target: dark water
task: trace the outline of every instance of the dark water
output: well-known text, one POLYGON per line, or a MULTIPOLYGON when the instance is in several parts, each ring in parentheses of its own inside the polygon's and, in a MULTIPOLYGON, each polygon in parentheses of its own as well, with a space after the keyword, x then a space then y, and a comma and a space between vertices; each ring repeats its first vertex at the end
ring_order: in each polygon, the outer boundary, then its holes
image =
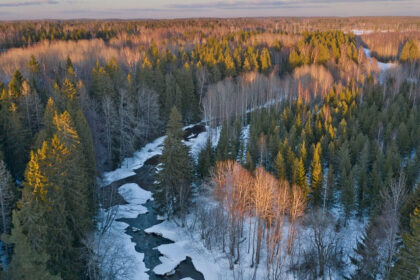
POLYGON ((150 280, 175 280, 187 277, 197 280, 204 280, 203 274, 196 270, 192 262, 191 258, 188 257, 175 268, 175 273, 169 276, 163 276, 155 275, 152 269, 161 263, 159 259, 161 255, 159 251, 155 248, 160 245, 174 243, 170 240, 154 234, 148 234, 143 230, 160 223, 161 221, 157 220, 157 216, 154 209, 154 201, 148 201, 144 206, 148 208, 148 213, 140 215, 136 218, 132 219, 123 218, 125 219, 118 219, 130 225, 130 226, 126 231, 132 238, 136 245, 135 248, 138 252, 144 253, 144 262, 146 267, 149 268, 148 274, 150 280), (133 227, 141 230, 134 233, 133 227))

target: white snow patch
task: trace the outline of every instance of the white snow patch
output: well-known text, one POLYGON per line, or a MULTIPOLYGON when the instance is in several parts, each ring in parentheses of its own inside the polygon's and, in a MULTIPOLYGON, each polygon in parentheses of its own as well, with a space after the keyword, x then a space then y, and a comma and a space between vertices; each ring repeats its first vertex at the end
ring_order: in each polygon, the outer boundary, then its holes
MULTIPOLYGON (((201 133, 195 138, 189 139, 189 141, 184 141, 184 142, 190 149, 190 154, 195 161, 197 162, 199 152, 205 147, 208 136, 208 132, 207 131, 201 133)), ((210 129, 207 127, 206 127, 206 130, 210 129)))
POLYGON ((203 274, 206 280, 220 279, 220 272, 223 271, 216 261, 215 252, 210 252, 204 247, 200 241, 196 240, 189 234, 187 229, 178 227, 174 222, 167 220, 144 231, 148 233, 152 233, 160 235, 175 242, 176 243, 160 245, 157 248, 163 256, 159 258, 162 263, 154 268, 154 273, 161 275, 169 274, 188 256, 191 258, 195 268, 203 274))
POLYGON ((358 35, 369 34, 373 32, 373 30, 365 30, 359 29, 355 29, 351 31, 356 35, 358 35))
POLYGON ((148 201, 153 199, 152 196, 152 192, 144 190, 134 183, 129 183, 121 186, 118 190, 119 193, 124 199, 128 204, 120 205, 118 207, 118 213, 116 219, 123 218, 136 218, 139 214, 143 214, 147 213, 147 208, 142 205, 148 201))

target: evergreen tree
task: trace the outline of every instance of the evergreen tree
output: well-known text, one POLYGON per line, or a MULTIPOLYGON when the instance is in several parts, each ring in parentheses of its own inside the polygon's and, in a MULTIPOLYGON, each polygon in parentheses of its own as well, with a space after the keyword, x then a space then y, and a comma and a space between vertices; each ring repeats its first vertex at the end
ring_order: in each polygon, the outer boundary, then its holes
POLYGON ((229 140, 227 126, 226 120, 222 126, 219 139, 218 144, 216 148, 215 160, 218 161, 222 161, 226 160, 230 158, 229 151, 229 140))
POLYGON ((60 274, 65 279, 76 279, 83 269, 80 262, 83 246, 81 241, 86 233, 92 229, 93 204, 92 191, 93 174, 90 174, 77 132, 72 123, 70 114, 66 111, 61 114, 54 112, 53 123, 53 135, 50 139, 47 134, 43 134, 46 138, 43 142, 41 148, 31 152, 31 156, 25 174, 25 179, 23 183, 22 198, 19 203, 20 210, 17 214, 29 241, 34 250, 47 253, 49 257, 48 268, 55 274, 60 274))
POLYGON ((209 137, 207 140, 205 147, 201 150, 198 156, 197 171, 198 174, 200 178, 204 178, 210 175, 210 169, 212 165, 212 156, 213 150, 211 142, 209 137))
POLYGON ((321 198, 322 194, 320 193, 322 192, 323 174, 321 160, 321 147, 320 143, 317 143, 317 144, 314 151, 313 159, 311 167, 311 195, 314 205, 318 206, 322 204, 321 198))
POLYGON ((350 279, 355 280, 377 280, 380 272, 380 268, 378 264, 378 245, 372 233, 372 225, 370 224, 366 232, 362 237, 362 238, 357 244, 355 251, 355 257, 350 257, 351 263, 357 268, 353 274, 350 279))
POLYGON ((398 256, 398 260, 393 268, 391 272, 391 278, 398 280, 420 280, 420 209, 418 206, 411 215, 410 220, 410 230, 402 235, 403 242, 403 246, 398 256))
POLYGON ((0 209, 1 221, 0 226, 1 224, 0 230, 2 234, 6 234, 10 233, 11 219, 12 209, 14 208, 16 200, 18 195, 17 190, 13 182, 13 180, 9 172, 6 167, 5 163, 0 158, 0 209))
POLYGON ((19 110, 18 105, 5 94, 5 90, 0 98, 0 125, 2 141, 4 145, 5 156, 5 160, 13 176, 20 179, 24 171, 28 150, 28 137, 30 133, 24 126, 22 120, 22 115, 19 110))
POLYGON ((275 172, 277 176, 280 180, 284 180, 286 177, 286 172, 284 159, 281 151, 279 151, 276 156, 274 162, 274 166, 275 172))
POLYGON ((260 56, 260 66, 261 72, 262 72, 267 75, 270 73, 272 65, 271 62, 271 57, 269 52, 267 48, 263 48, 263 49, 260 56))
POLYGON ((21 73, 17 70, 16 70, 13 75, 11 80, 10 81, 8 86, 9 90, 9 95, 12 100, 14 100, 21 96, 22 86, 24 79, 21 73))
POLYGON ((400 61, 403 62, 407 62, 414 61, 420 58, 420 51, 418 45, 418 43, 414 40, 413 39, 407 41, 401 51, 400 57, 400 61))
POLYGON ((341 188, 342 193, 341 194, 341 199, 344 206, 346 217, 347 219, 350 215, 350 213, 354 206, 354 185, 352 167, 350 160, 349 148, 347 142, 344 142, 340 148, 338 153, 339 163, 339 185, 341 188))
POLYGON ((16 213, 13 213, 13 228, 10 236, 2 236, 3 240, 10 244, 14 244, 14 252, 11 263, 8 266, 6 271, 2 273, 0 279, 9 280, 60 280, 61 277, 50 273, 47 268, 47 264, 49 257, 45 252, 39 252, 33 249, 27 237, 23 232, 23 229, 16 213))
POLYGON ((306 173, 303 161, 301 158, 296 158, 294 163, 293 170, 294 170, 293 183, 294 183, 301 187, 302 190, 305 195, 306 196, 307 196, 309 192, 309 188, 307 180, 306 173))
POLYGON ((158 205, 157 209, 161 214, 165 214, 170 218, 176 215, 182 215, 186 212, 191 194, 192 170, 192 161, 190 157, 188 147, 182 142, 183 136, 181 116, 175 106, 171 112, 167 127, 167 136, 165 140, 161 160, 162 168, 158 175, 158 184, 154 196, 158 205))

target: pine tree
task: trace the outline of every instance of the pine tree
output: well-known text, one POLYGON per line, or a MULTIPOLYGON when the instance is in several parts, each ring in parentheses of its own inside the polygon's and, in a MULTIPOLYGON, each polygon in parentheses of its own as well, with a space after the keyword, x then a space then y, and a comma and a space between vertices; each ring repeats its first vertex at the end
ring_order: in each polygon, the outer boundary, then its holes
POLYGON ((298 52, 294 49, 295 50, 292 50, 289 56, 289 63, 292 68, 298 67, 298 66, 302 65, 303 61, 301 57, 298 52))
POLYGON ((401 62, 405 62, 414 61, 420 58, 420 51, 418 45, 418 43, 414 40, 408 40, 405 44, 401 52, 400 56, 400 60, 401 62))
POLYGON ((12 209, 14 208, 17 197, 17 190, 14 185, 13 180, 9 172, 6 167, 5 163, 0 158, 0 205, 1 225, 0 229, 2 234, 7 234, 10 232, 11 220, 12 209))
POLYGON ((410 220, 410 230, 402 235, 403 242, 403 246, 398 256, 398 260, 393 268, 391 272, 391 278, 398 280, 420 280, 420 209, 418 206, 411 215, 410 220))
POLYGON ((66 110, 61 114, 54 112, 51 131, 53 135, 51 137, 44 133, 45 138, 40 148, 31 152, 30 160, 25 173, 25 179, 23 183, 22 198, 19 202, 20 210, 17 214, 32 247, 39 252, 45 252, 49 255, 48 268, 55 274, 60 274, 65 279, 74 279, 81 271, 82 267, 80 261, 83 246, 81 242, 86 232, 92 230, 92 218, 94 206, 92 198, 92 188, 93 176, 87 167, 86 157, 83 151, 77 131, 73 125, 70 114, 66 110))
POLYGON ((339 163, 339 185, 341 188, 342 193, 341 194, 341 199, 344 206, 346 217, 347 219, 350 215, 350 213, 354 206, 354 186, 352 166, 351 166, 349 150, 347 142, 344 142, 340 148, 338 153, 339 163))
POLYGON ((17 104, 6 95, 2 94, 0 101, 0 119, 1 121, 0 126, 2 139, 4 144, 5 160, 13 176, 20 179, 24 170, 28 152, 28 137, 30 133, 24 126, 22 120, 22 115, 17 104))
POLYGON ((60 280, 61 277, 50 273, 47 268, 47 264, 49 257, 45 252, 39 252, 33 249, 27 237, 23 232, 22 226, 18 218, 18 216, 15 211, 13 214, 13 228, 10 236, 2 236, 3 240, 10 244, 14 244, 14 252, 11 263, 8 266, 6 271, 2 273, 0 279, 15 280, 33 280, 37 279, 48 280, 60 280))
POLYGON ((192 170, 192 161, 190 157, 188 147, 182 142, 183 136, 181 116, 175 106, 171 112, 167 127, 167 136, 165 140, 161 160, 162 168, 158 175, 158 184, 154 196, 158 205, 157 210, 162 214, 166 214, 170 218, 176 215, 182 216, 186 212, 189 202, 191 194, 192 170))
POLYGON ((307 180, 306 173, 303 161, 301 158, 296 158, 294 163, 293 170, 293 183, 294 183, 301 187, 302 190, 305 195, 305 197, 307 196, 309 192, 309 188, 307 180))
POLYGON ((286 172, 284 159, 281 151, 279 151, 276 156, 274 162, 274 166, 275 172, 277 176, 280 180, 284 180, 286 177, 286 172))
POLYGON ((261 72, 262 72, 267 75, 270 73, 272 65, 271 62, 271 57, 269 52, 267 48, 263 48, 263 49, 260 56, 260 66, 261 72))
POLYGON ((10 81, 8 86, 9 90, 9 96, 14 100, 21 96, 22 86, 24 79, 21 73, 17 70, 16 70, 13 75, 11 80, 10 81))
POLYGON ((210 169, 212 165, 212 160, 213 154, 212 156, 213 150, 212 145, 209 137, 207 140, 205 147, 201 150, 198 156, 197 168, 197 172, 200 178, 204 178, 210 175, 210 169))
POLYGON ((218 161, 222 161, 226 160, 230 158, 229 151, 229 140, 226 121, 225 121, 222 126, 218 143, 216 150, 215 160, 218 161))
POLYGON ((36 59, 34 55, 31 55, 30 59, 28 63, 28 66, 32 73, 35 74, 39 73, 40 69, 40 65, 38 61, 36 59))
POLYGON ((316 63, 322 64, 328 62, 330 58, 330 53, 328 49, 325 45, 321 44, 319 46, 319 52, 318 54, 316 63))
POLYGON ((323 174, 321 160, 321 147, 320 143, 317 143, 317 144, 314 151, 313 159, 311 167, 311 195, 313 203, 317 206, 321 205, 322 201, 321 200, 322 185, 323 179, 323 174))
POLYGON ((350 279, 355 280, 376 280, 380 272, 380 268, 378 264, 378 245, 371 231, 373 226, 369 225, 367 230, 360 241, 358 241, 357 246, 355 250, 355 257, 350 257, 351 263, 357 268, 353 274, 350 279))

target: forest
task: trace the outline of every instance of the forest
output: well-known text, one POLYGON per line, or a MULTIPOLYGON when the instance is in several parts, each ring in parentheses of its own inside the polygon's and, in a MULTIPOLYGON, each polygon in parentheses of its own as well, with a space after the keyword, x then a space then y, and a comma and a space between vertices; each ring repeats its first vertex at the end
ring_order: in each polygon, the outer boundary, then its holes
POLYGON ((420 279, 420 31, 420 17, 401 17, 189 19, 163 20, 89 20, 1 21, 0 29, 0 279, 26 280, 214 279, 392 279, 405 280, 420 279))

